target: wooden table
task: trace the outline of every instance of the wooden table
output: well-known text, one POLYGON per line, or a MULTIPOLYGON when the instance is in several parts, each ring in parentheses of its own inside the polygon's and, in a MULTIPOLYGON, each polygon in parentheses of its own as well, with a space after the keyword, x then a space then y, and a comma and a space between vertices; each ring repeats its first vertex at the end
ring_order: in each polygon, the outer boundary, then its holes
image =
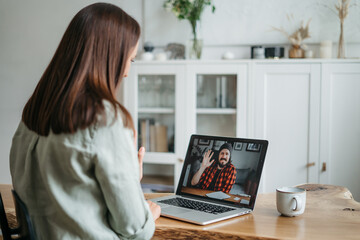
MULTIPOLYGON (((253 213, 205 226, 200 226, 163 217, 159 218, 156 222, 156 230, 153 239, 262 239, 360 239, 360 203, 354 201, 351 194, 346 188, 329 185, 308 184, 299 186, 307 190, 307 201, 304 215, 290 218, 281 216, 276 210, 275 193, 263 194, 259 194, 253 213)), ((0 185, 0 190, 3 196, 6 208, 13 208, 13 204, 9 185, 0 185)), ((167 195, 165 194, 145 194, 146 199, 167 195)))

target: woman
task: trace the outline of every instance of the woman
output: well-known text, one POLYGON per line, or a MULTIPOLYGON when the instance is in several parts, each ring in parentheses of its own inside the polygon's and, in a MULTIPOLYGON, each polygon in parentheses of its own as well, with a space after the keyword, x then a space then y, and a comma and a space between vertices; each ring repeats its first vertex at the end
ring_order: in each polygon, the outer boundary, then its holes
POLYGON ((134 144, 136 138, 133 121, 129 113, 116 99, 116 92, 123 78, 127 76, 131 63, 136 55, 140 33, 139 24, 121 9, 113 5, 104 3, 96 3, 81 10, 70 23, 53 57, 23 111, 22 120, 14 136, 10 156, 10 166, 14 188, 27 206, 39 239, 148 239, 152 237, 155 228, 154 221, 160 216, 160 207, 154 203, 145 201, 141 188, 143 148, 137 153, 134 144))

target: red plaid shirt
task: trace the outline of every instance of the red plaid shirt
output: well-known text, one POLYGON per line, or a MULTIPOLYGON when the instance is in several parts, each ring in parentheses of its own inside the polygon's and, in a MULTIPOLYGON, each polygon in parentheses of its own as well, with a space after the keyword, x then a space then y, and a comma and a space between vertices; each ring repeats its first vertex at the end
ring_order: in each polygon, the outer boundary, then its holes
MULTIPOLYGON (((221 191, 225 193, 228 193, 231 189, 233 185, 235 182, 236 176, 236 172, 235 167, 231 164, 229 164, 222 169, 217 178, 215 181, 214 191, 221 191)), ((216 161, 214 161, 214 163, 210 166, 206 168, 200 178, 199 183, 199 187, 202 189, 207 189, 212 181, 216 172, 218 168, 216 161)))

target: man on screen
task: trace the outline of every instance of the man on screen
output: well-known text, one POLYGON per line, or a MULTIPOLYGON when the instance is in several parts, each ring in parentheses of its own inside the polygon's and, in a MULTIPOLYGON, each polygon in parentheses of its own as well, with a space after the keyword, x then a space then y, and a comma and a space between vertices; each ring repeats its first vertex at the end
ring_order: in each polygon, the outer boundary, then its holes
POLYGON ((212 150, 208 150, 204 155, 203 160, 199 169, 194 175, 191 181, 192 186, 197 185, 199 188, 214 191, 221 191, 226 193, 230 192, 232 187, 235 182, 236 174, 235 168, 231 162, 232 147, 230 143, 224 143, 219 150, 219 155, 217 159, 211 159, 214 153, 212 150))

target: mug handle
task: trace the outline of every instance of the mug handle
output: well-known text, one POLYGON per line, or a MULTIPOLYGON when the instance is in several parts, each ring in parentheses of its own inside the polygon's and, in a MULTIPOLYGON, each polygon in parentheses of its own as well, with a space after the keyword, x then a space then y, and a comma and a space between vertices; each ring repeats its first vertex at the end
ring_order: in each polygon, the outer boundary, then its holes
POLYGON ((302 203, 301 199, 297 196, 294 196, 293 199, 295 202, 295 208, 294 206, 293 211, 300 211, 298 210, 302 209, 302 203))

